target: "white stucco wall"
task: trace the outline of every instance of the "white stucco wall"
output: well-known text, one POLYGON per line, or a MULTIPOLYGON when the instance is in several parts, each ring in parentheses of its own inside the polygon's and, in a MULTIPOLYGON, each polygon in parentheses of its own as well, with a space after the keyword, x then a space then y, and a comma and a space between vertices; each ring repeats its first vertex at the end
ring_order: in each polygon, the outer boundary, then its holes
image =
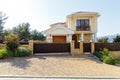
POLYGON ((67 44, 69 42, 71 42, 72 38, 72 36, 74 33, 75 32, 70 29, 64 26, 60 25, 55 25, 53 26, 44 32, 47 37, 46 40, 47 42, 52 43, 53 42, 52 39, 53 41, 52 36, 66 36, 66 40, 67 44))
POLYGON ((68 43, 72 41, 72 35, 67 35, 67 39, 66 37, 67 41, 66 39, 67 43, 68 43))

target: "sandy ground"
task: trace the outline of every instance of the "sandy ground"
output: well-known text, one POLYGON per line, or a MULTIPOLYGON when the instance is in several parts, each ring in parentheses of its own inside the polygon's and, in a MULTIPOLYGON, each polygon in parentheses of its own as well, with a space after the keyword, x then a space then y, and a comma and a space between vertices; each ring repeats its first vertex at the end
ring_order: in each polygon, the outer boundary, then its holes
POLYGON ((85 54, 87 55, 76 56, 72 56, 67 54, 63 54, 61 55, 43 55, 33 55, 28 57, 16 58, 12 58, 4 59, 0 60, 0 74, 1 76, 6 75, 13 75, 30 76, 38 76, 45 77, 43 76, 52 77, 86 77, 84 76, 93 77, 120 77, 120 65, 114 65, 116 66, 105 64, 101 62, 95 57, 93 55, 85 54))

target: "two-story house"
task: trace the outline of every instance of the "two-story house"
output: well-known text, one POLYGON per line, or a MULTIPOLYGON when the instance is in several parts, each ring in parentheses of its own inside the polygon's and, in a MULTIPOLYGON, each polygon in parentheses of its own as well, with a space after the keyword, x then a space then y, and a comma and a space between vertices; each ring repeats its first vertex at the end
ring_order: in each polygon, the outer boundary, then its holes
POLYGON ((60 23, 56 23, 49 26, 51 27, 43 32, 46 34, 46 41, 50 43, 68 43, 72 41, 73 40, 75 40, 77 42, 81 41, 86 42, 90 42, 91 40, 96 42, 97 26, 97 19, 99 16, 100 15, 96 12, 77 12, 73 13, 67 16, 66 18, 66 22, 60 23))

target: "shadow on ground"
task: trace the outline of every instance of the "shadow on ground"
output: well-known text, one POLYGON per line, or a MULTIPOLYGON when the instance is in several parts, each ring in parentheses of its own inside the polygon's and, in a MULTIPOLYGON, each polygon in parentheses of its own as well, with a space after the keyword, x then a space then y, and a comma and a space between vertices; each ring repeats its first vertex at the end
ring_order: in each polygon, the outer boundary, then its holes
MULTIPOLYGON (((1 58, 0 63, 5 63, 6 62, 11 63, 12 66, 23 69, 27 69, 25 68, 31 66, 29 64, 32 62, 28 59, 35 58, 45 60, 48 58, 52 57, 53 59, 53 57, 56 58, 62 58, 64 60, 90 60, 100 64, 103 64, 98 58, 91 54, 84 54, 76 56, 71 55, 68 53, 56 54, 58 53, 48 54, 50 53, 46 54, 36 54, 26 57, 19 57, 21 58, 18 57, 14 58, 2 59, 1 58)), ((120 67, 120 65, 115 65, 118 67, 120 67)))
POLYGON ((1 60, 0 59, 0 63, 5 63, 6 62, 11 64, 11 66, 12 66, 24 69, 27 67, 29 67, 29 65, 30 61, 26 60, 29 58, 27 57, 19 57, 21 58, 17 57, 15 58, 9 58, 1 60))
POLYGON ((53 57, 58 58, 66 59, 70 60, 68 59, 75 60, 79 59, 84 60, 91 60, 96 62, 97 63, 101 63, 99 64, 103 63, 95 56, 91 54, 87 54, 75 55, 74 56, 69 53, 47 53, 43 54, 38 54, 32 55, 35 57, 40 59, 44 59, 44 60, 49 57, 53 57))

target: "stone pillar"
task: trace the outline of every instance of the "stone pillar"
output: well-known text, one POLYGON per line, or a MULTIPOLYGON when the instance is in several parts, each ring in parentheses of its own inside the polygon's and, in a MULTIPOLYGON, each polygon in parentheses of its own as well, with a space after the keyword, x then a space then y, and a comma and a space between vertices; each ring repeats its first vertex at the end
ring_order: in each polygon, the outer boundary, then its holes
POLYGON ((33 48, 34 42, 35 41, 31 40, 29 42, 29 46, 28 47, 32 53, 33 55, 33 50, 34 46, 33 48))
POLYGON ((74 40, 73 42, 72 40, 70 47, 71 45, 71 55, 78 55, 83 54, 83 43, 82 40, 79 44, 79 47, 81 48, 75 48, 74 40))
POLYGON ((74 55, 74 41, 72 40, 70 44, 70 51, 71 55, 74 55))
POLYGON ((83 54, 83 41, 80 41, 80 54, 83 54))
POLYGON ((95 44, 92 40, 91 45, 91 52, 92 54, 95 50, 95 44))

